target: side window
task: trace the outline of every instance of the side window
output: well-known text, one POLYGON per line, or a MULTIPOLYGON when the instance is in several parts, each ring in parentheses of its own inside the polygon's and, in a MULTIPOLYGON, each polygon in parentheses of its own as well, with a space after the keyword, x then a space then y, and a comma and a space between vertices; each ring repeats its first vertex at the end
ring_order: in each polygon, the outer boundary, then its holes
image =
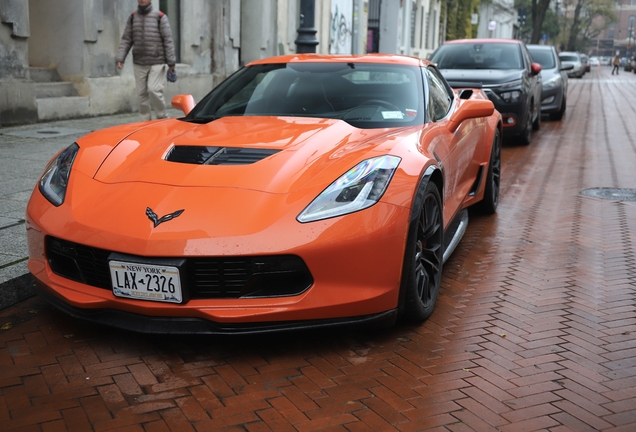
POLYGON ((430 67, 425 69, 425 70, 429 84, 429 98, 428 103, 430 115, 432 121, 438 121, 445 117, 450 109, 453 99, 453 95, 452 93, 445 84, 438 71, 430 67))
POLYGON ((525 46, 523 46, 522 51, 524 55, 526 64, 526 69, 529 70, 531 69, 532 59, 532 58, 527 49, 525 46))

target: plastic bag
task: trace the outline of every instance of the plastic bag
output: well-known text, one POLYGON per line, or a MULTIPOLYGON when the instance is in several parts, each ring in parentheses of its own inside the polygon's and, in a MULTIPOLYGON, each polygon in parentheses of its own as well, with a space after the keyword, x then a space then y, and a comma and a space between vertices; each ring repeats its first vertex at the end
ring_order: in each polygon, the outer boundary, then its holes
POLYGON ((173 83, 177 81, 177 77, 176 70, 172 71, 169 67, 167 73, 167 81, 173 83))

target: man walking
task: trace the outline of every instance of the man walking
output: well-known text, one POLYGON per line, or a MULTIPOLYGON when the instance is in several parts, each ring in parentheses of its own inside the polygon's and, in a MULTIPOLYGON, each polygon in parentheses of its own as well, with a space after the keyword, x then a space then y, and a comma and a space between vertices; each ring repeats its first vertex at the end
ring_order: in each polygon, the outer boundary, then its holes
POLYGON ((620 56, 618 50, 613 58, 612 63, 613 65, 612 74, 613 76, 615 71, 618 76, 620 65, 620 56))
POLYGON ((166 105, 163 93, 167 78, 167 67, 173 73, 176 61, 172 35, 168 17, 162 12, 153 10, 150 0, 138 0, 138 10, 132 13, 127 22, 116 57, 117 67, 121 70, 126 57, 132 46, 133 54, 133 65, 138 97, 140 114, 143 120, 151 120, 151 106, 158 119, 166 118, 166 105))

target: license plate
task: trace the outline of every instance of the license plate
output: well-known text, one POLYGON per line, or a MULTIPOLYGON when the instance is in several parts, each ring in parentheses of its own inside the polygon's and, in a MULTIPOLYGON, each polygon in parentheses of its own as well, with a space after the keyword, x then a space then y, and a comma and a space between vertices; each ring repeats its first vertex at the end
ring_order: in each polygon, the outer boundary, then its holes
POLYGON ((168 266, 134 263, 131 262, 109 261, 113 294, 119 297, 162 302, 182 303, 182 293, 178 268, 172 266, 168 266))

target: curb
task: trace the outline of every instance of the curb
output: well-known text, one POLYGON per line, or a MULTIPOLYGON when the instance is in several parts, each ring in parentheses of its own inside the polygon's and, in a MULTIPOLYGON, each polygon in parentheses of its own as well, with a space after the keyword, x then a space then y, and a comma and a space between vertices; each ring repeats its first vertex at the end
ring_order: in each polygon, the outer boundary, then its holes
POLYGON ((29 273, 0 284, 0 310, 5 309, 36 295, 34 288, 35 283, 32 275, 29 273))

